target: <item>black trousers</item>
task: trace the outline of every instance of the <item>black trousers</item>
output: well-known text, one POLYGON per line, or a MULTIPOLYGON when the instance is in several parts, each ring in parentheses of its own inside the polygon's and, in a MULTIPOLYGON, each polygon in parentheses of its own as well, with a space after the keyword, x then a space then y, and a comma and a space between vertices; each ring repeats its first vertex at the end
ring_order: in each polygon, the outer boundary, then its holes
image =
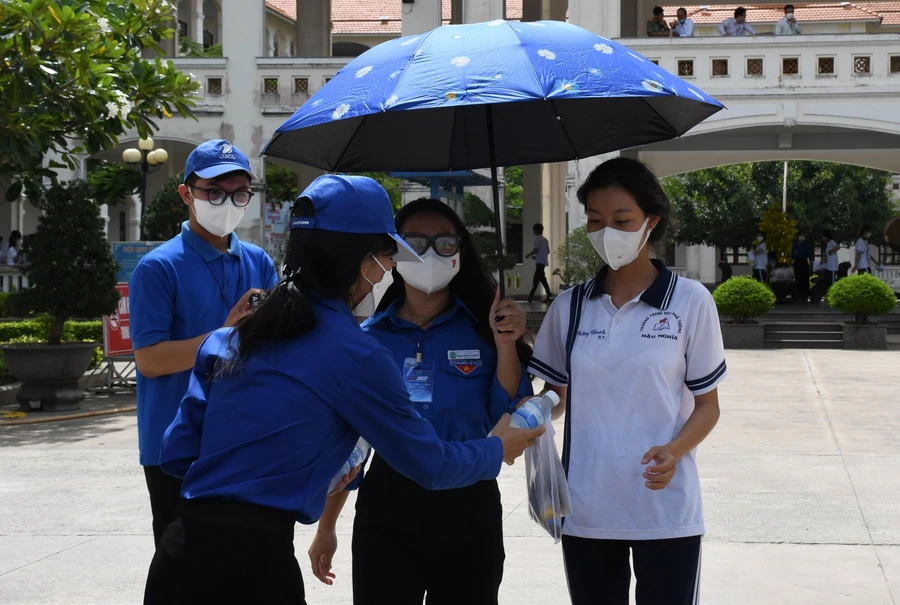
POLYGON ((182 480, 167 474, 158 466, 143 466, 145 478, 150 498, 151 510, 153 521, 152 521, 155 544, 159 548, 160 541, 167 527, 176 519, 178 507, 181 501, 181 494, 182 480))
POLYGON ((188 605, 227 604, 306 605, 305 592, 301 572, 294 553, 293 541, 295 513, 219 499, 185 500, 180 508, 180 515, 166 530, 150 566, 144 596, 144 605, 188 605))
POLYGON ((637 605, 695 605, 699 600, 701 546, 702 536, 661 540, 627 541, 589 539, 564 536, 562 540, 565 566, 572 605, 628 605, 631 570, 629 563, 629 551, 633 558, 636 581, 635 601, 637 605))
POLYGON ((551 291, 545 272, 546 266, 540 263, 536 263, 532 289, 529 295, 529 299, 533 298, 539 285, 543 285, 546 297, 551 297, 551 291))
POLYGON ((764 283, 766 282, 766 274, 765 270, 759 269, 753 269, 753 278, 758 281, 764 283))
POLYGON ((857 272, 859 274, 871 274, 872 272, 870 268, 860 268, 862 269, 858 269, 857 272))
POLYGON ((798 300, 805 301, 810 297, 810 269, 808 259, 795 259, 794 264, 794 274, 798 300))
POLYGON ((424 598, 426 605, 497 605, 505 557, 502 529, 502 509, 497 481, 485 481, 462 489, 428 491, 396 472, 376 455, 371 468, 361 483, 352 542, 353 605, 422 605, 424 598))

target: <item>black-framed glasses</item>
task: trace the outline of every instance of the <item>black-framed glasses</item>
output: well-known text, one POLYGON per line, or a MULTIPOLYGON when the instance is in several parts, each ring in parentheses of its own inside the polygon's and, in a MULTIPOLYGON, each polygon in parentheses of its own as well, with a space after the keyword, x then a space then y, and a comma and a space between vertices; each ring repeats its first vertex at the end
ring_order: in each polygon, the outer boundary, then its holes
POLYGON ((207 201, 211 204, 217 206, 222 204, 229 198, 236 207, 247 207, 255 193, 244 190, 240 190, 229 193, 221 189, 215 188, 210 189, 198 187, 191 188, 197 190, 204 192, 207 196, 207 201))
POLYGON ((435 250, 436 254, 443 257, 448 257, 453 256, 459 252, 461 238, 457 235, 453 234, 438 234, 434 236, 430 236, 419 233, 405 233, 401 236, 407 244, 420 256, 426 253, 429 247, 435 250))

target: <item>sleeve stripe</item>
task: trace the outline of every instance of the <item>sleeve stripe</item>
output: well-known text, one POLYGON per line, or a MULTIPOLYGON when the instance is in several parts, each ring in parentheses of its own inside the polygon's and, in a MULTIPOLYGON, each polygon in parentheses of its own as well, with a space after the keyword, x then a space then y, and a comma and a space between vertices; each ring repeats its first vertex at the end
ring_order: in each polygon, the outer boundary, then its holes
POLYGON ((548 376, 550 378, 559 382, 564 383, 568 382, 567 378, 562 374, 536 358, 532 357, 530 361, 529 366, 548 376))
POLYGON ((686 386, 692 391, 696 391, 704 389, 715 383, 717 381, 726 373, 726 363, 724 360, 712 373, 705 377, 697 380, 685 381, 686 386))

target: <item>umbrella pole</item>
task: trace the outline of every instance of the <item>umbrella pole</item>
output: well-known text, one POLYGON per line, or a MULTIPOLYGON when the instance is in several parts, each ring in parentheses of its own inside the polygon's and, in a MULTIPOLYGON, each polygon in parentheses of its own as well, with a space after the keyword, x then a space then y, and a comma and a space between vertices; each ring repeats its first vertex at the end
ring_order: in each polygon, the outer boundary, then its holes
POLYGON ((496 242, 498 258, 498 277, 501 300, 506 299, 503 265, 503 243, 502 239, 500 202, 498 176, 494 135, 494 128, 492 110, 492 106, 488 104, 486 108, 487 127, 488 131, 489 157, 491 166, 492 192, 495 220, 496 242))

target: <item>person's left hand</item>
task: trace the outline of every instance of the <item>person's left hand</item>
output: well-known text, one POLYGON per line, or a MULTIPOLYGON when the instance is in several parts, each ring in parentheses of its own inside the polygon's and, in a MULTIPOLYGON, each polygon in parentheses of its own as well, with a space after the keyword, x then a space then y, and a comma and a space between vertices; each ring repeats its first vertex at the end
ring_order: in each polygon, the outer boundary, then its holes
POLYGON ((655 465, 646 467, 643 476, 646 480, 645 486, 649 489, 654 490, 661 490, 668 486, 672 479, 676 471, 677 458, 671 449, 670 445, 654 446, 645 454, 641 462, 644 466, 654 461, 655 465))
POLYGON ((497 344, 516 342, 523 335, 526 329, 526 312, 513 300, 509 298, 501 301, 499 286, 490 311, 489 322, 497 344))
POLYGON ((354 480, 359 473, 361 468, 361 464, 360 466, 353 467, 347 475, 345 475, 332 491, 327 496, 332 496, 337 494, 344 490, 348 484, 354 480))

